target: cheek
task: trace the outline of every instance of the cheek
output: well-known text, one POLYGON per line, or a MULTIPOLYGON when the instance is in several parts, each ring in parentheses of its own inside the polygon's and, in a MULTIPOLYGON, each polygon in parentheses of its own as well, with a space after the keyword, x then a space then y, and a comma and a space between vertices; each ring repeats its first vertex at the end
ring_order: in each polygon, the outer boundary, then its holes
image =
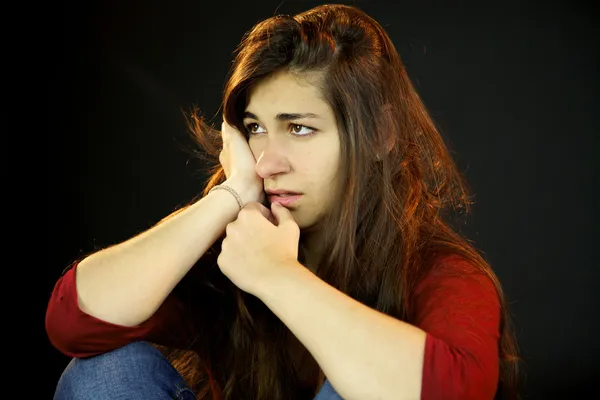
MULTIPOLYGON (((302 174, 306 182, 306 187, 318 197, 322 200, 319 201, 327 200, 324 197, 328 198, 334 191, 333 189, 338 186, 339 174, 338 164, 333 160, 329 160, 324 158, 319 160, 319 162, 307 163, 304 167, 302 174)), ((313 160, 317 160, 314 157, 313 160)))
POLYGON ((301 170, 305 179, 313 184, 315 188, 319 186, 319 190, 328 189, 327 191, 329 191, 331 185, 338 181, 340 157, 339 151, 322 151, 328 148, 324 147, 318 150, 315 150, 304 153, 302 158, 298 160, 301 166, 296 170, 301 170))
POLYGON ((339 179, 340 171, 340 157, 339 152, 328 154, 323 157, 323 162, 321 166, 322 175, 324 180, 329 184, 334 184, 339 179))

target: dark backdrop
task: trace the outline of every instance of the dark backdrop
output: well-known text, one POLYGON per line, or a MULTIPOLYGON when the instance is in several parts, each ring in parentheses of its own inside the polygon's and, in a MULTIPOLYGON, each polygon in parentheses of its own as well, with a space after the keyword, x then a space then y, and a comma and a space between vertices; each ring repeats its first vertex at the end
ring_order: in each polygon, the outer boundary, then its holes
MULTIPOLYGON (((578 398, 600 373, 600 346, 594 327, 598 312, 598 264, 593 256, 597 236, 596 189, 598 171, 593 158, 598 148, 598 66, 597 15, 587 3, 563 1, 541 6, 532 1, 467 3, 438 1, 412 2, 354 1, 383 24, 397 46, 415 84, 475 192, 476 205, 465 231, 490 261, 502 281, 512 307, 527 374, 524 399, 578 398)), ((42 35, 53 55, 42 60, 47 69, 45 98, 40 99, 46 112, 41 133, 49 141, 48 162, 43 172, 48 174, 48 249, 42 270, 44 289, 38 296, 36 333, 42 346, 43 386, 35 386, 49 399, 67 358, 55 351, 46 338, 43 321, 48 297, 61 270, 78 255, 127 239, 151 225, 200 192, 203 177, 200 166, 187 151, 194 147, 186 132, 182 112, 197 104, 208 118, 217 113, 221 92, 234 49, 246 29, 276 11, 294 14, 318 3, 305 1, 220 2, 178 1, 94 1, 58 4, 42 35)))

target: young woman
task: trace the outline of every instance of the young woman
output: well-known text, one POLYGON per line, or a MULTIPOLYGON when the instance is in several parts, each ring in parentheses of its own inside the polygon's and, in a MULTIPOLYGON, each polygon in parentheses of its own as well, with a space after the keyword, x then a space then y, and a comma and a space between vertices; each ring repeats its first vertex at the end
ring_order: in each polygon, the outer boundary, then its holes
POLYGON ((47 308, 46 328, 53 346, 73 359, 59 379, 55 399, 342 399, 487 399, 516 396, 517 348, 501 286, 491 267, 468 241, 451 228, 448 218, 453 210, 469 208, 466 187, 443 141, 409 79, 396 49, 380 25, 358 8, 341 5, 322 5, 295 16, 276 16, 259 23, 243 38, 224 92, 221 131, 214 131, 194 112, 189 121, 204 154, 219 158, 202 195, 142 234, 73 262, 58 280, 47 308))

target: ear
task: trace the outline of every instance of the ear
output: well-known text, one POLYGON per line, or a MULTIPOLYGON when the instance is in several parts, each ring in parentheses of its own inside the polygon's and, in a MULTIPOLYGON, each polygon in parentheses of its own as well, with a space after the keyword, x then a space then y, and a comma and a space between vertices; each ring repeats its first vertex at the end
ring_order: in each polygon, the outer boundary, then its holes
POLYGON ((387 154, 391 152, 395 145, 396 139, 394 135, 390 133, 387 133, 387 136, 384 141, 383 147, 383 151, 387 154))
MULTIPOLYGON (((382 155, 390 153, 394 147, 396 143, 396 138, 393 132, 383 132, 383 136, 379 145, 378 158, 381 158, 380 153, 382 155)), ((394 117, 393 110, 391 104, 388 103, 383 106, 381 119, 385 122, 388 121, 393 121, 394 117)), ((389 124, 384 123, 385 126, 389 124)))

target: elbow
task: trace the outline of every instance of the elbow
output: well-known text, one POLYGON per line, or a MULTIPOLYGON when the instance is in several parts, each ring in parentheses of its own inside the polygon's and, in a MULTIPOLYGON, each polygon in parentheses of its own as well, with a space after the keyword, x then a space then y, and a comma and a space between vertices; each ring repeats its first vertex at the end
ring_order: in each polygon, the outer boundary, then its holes
POLYGON ((451 400, 492 400, 496 394, 498 388, 499 372, 499 363, 491 357, 479 357, 472 353, 451 347, 439 341, 437 351, 429 353, 425 358, 422 381, 422 400, 446 399, 451 400))
POLYGON ((45 317, 45 329, 47 337, 53 347, 65 356, 81 358, 94 353, 89 352, 90 347, 89 343, 94 341, 93 335, 90 335, 89 329, 86 330, 82 324, 80 313, 75 304, 69 301, 67 296, 55 291, 47 307, 45 317))
POLYGON ((465 400, 490 400, 494 399, 498 386, 498 378, 497 367, 495 372, 488 368, 484 368, 472 365, 463 367, 464 371, 456 386, 456 390, 448 399, 465 400))
POLYGON ((67 357, 76 358, 85 358, 100 354, 112 349, 112 347, 106 345, 100 338, 84 329, 79 329, 75 326, 71 326, 58 316, 50 312, 46 314, 45 327, 47 337, 52 346, 58 351, 67 357))
POLYGON ((92 345, 95 340, 89 329, 86 329, 85 316, 77 304, 77 293, 75 285, 75 269, 74 267, 67 270, 56 283, 47 305, 45 316, 45 329, 47 337, 53 347, 65 356, 82 358, 86 356, 96 354, 92 345))
POLYGON ((422 385, 422 400, 434 400, 438 399, 455 400, 490 400, 494 399, 498 386, 498 375, 491 371, 484 370, 471 366, 456 366, 457 368, 443 377, 424 379, 422 385))
POLYGON ((76 345, 78 341, 74 330, 69 327, 61 317, 55 307, 49 306, 46 312, 45 321, 45 329, 47 337, 52 346, 61 353, 69 357, 74 357, 77 352, 76 345))

